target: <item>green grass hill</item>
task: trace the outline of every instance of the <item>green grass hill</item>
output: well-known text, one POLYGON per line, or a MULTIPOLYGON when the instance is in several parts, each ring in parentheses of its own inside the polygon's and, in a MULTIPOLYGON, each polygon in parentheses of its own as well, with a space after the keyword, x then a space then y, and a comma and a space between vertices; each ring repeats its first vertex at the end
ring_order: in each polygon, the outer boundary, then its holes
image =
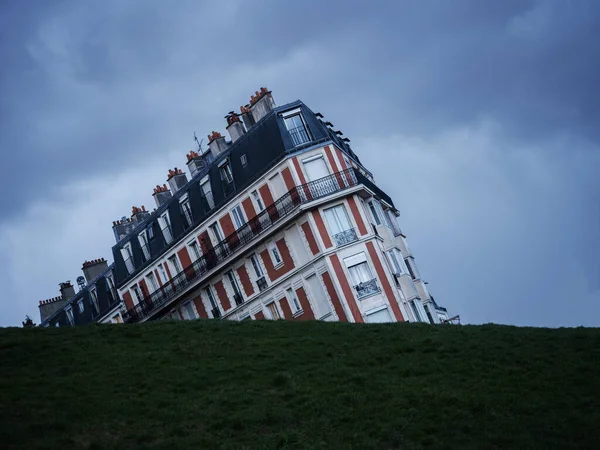
POLYGON ((420 324, 353 325, 340 323, 264 321, 235 323, 224 320, 71 328, 0 329, 0 448, 46 449, 170 449, 189 448, 268 449, 273 448, 352 449, 509 449, 600 448, 600 329, 542 329, 501 326, 432 326, 420 324))

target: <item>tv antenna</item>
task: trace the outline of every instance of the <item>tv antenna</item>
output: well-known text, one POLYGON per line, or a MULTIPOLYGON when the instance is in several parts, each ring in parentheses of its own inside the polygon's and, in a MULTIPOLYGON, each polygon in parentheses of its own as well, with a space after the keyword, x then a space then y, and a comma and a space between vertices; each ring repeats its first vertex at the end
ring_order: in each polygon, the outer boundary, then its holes
POLYGON ((79 276, 76 281, 77 281, 78 286, 80 291, 85 287, 85 278, 83 276, 79 276))
POLYGON ((200 153, 201 155, 203 152, 202 145, 203 139, 200 141, 199 142, 195 132, 194 130, 194 139, 198 146, 200 153))

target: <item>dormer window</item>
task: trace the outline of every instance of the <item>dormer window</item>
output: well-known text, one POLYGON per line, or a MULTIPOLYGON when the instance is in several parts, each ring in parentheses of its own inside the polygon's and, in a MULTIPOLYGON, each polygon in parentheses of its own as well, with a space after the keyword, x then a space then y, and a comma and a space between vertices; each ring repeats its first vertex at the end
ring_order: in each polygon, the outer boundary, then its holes
POLYGON ((193 218, 192 214, 191 205, 187 194, 180 199, 180 206, 184 221, 185 228, 190 228, 193 224, 193 218))
POLYGON ((207 212, 215 206, 214 198, 212 192, 210 181, 209 177, 207 176, 200 181, 200 185, 201 193, 205 200, 208 207, 207 207, 205 212, 207 212))
POLYGON ((139 233, 138 238, 142 251, 144 258, 145 261, 148 261, 150 258, 150 252, 148 242, 147 233, 146 228, 145 230, 139 233))
POLYGON ((292 140, 294 146, 298 146, 310 141, 308 130, 299 109, 297 110, 291 111, 283 115, 284 122, 292 140))
POLYGON ((164 238, 167 245, 173 240, 173 237, 171 229, 171 224, 168 212, 169 211, 165 211, 158 219, 161 230, 164 238))
POLYGON ((227 159, 221 163, 219 167, 222 182, 225 196, 230 195, 234 190, 234 181, 230 161, 227 159))
POLYGON ((132 274, 135 270, 132 251, 130 242, 129 244, 128 242, 121 250, 121 252, 128 274, 132 274))

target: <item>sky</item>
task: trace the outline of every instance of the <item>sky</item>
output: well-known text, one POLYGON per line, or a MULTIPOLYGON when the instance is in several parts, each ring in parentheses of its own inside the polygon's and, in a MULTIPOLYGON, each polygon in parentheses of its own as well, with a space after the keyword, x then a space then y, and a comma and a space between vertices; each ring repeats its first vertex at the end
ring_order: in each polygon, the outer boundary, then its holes
POLYGON ((185 154, 194 147, 193 134, 204 137, 213 130, 225 133, 225 114, 248 102, 253 91, 268 86, 278 106, 300 99, 352 139, 352 148, 401 211, 401 222, 422 275, 435 299, 464 322, 543 326, 600 326, 600 110, 600 3, 595 0, 487 1, 474 0, 324 1, 169 1, 5 0, 0 3, 0 174, 5 183, 0 217, 0 326, 20 325, 26 314, 39 323, 38 301, 59 295, 58 282, 77 279, 83 261, 103 257, 112 260, 112 221, 131 213, 132 205, 153 207, 152 187, 165 182, 169 168, 185 166, 185 154))

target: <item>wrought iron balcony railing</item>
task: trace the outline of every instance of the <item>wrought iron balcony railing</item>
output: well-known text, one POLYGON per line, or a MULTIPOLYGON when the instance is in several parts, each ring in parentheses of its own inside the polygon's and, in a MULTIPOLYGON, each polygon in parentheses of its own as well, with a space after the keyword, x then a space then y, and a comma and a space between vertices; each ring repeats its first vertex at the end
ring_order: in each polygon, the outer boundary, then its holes
POLYGON ((338 247, 349 244, 358 240, 356 232, 354 228, 349 229, 333 235, 333 237, 338 247))
POLYGON ((300 127, 293 128, 289 130, 289 134, 295 147, 305 143, 310 141, 308 134, 304 126, 298 126, 300 127))
POLYGON ((239 249, 278 223, 285 217, 291 214, 301 205, 358 185, 355 169, 348 169, 293 188, 275 202, 222 241, 200 258, 177 274, 166 284, 146 297, 139 303, 124 313, 124 321, 129 322, 138 321, 152 314, 165 305, 172 299, 200 279, 206 274, 232 255, 239 249))
POLYGON ((260 293, 261 292, 262 292, 268 288, 268 285, 265 277, 264 276, 256 280, 257 285, 260 293))
POLYGON ((376 279, 373 279, 368 281, 359 283, 358 285, 354 286, 355 290, 357 291, 357 295, 358 299, 359 299, 381 292, 377 284, 376 279))

